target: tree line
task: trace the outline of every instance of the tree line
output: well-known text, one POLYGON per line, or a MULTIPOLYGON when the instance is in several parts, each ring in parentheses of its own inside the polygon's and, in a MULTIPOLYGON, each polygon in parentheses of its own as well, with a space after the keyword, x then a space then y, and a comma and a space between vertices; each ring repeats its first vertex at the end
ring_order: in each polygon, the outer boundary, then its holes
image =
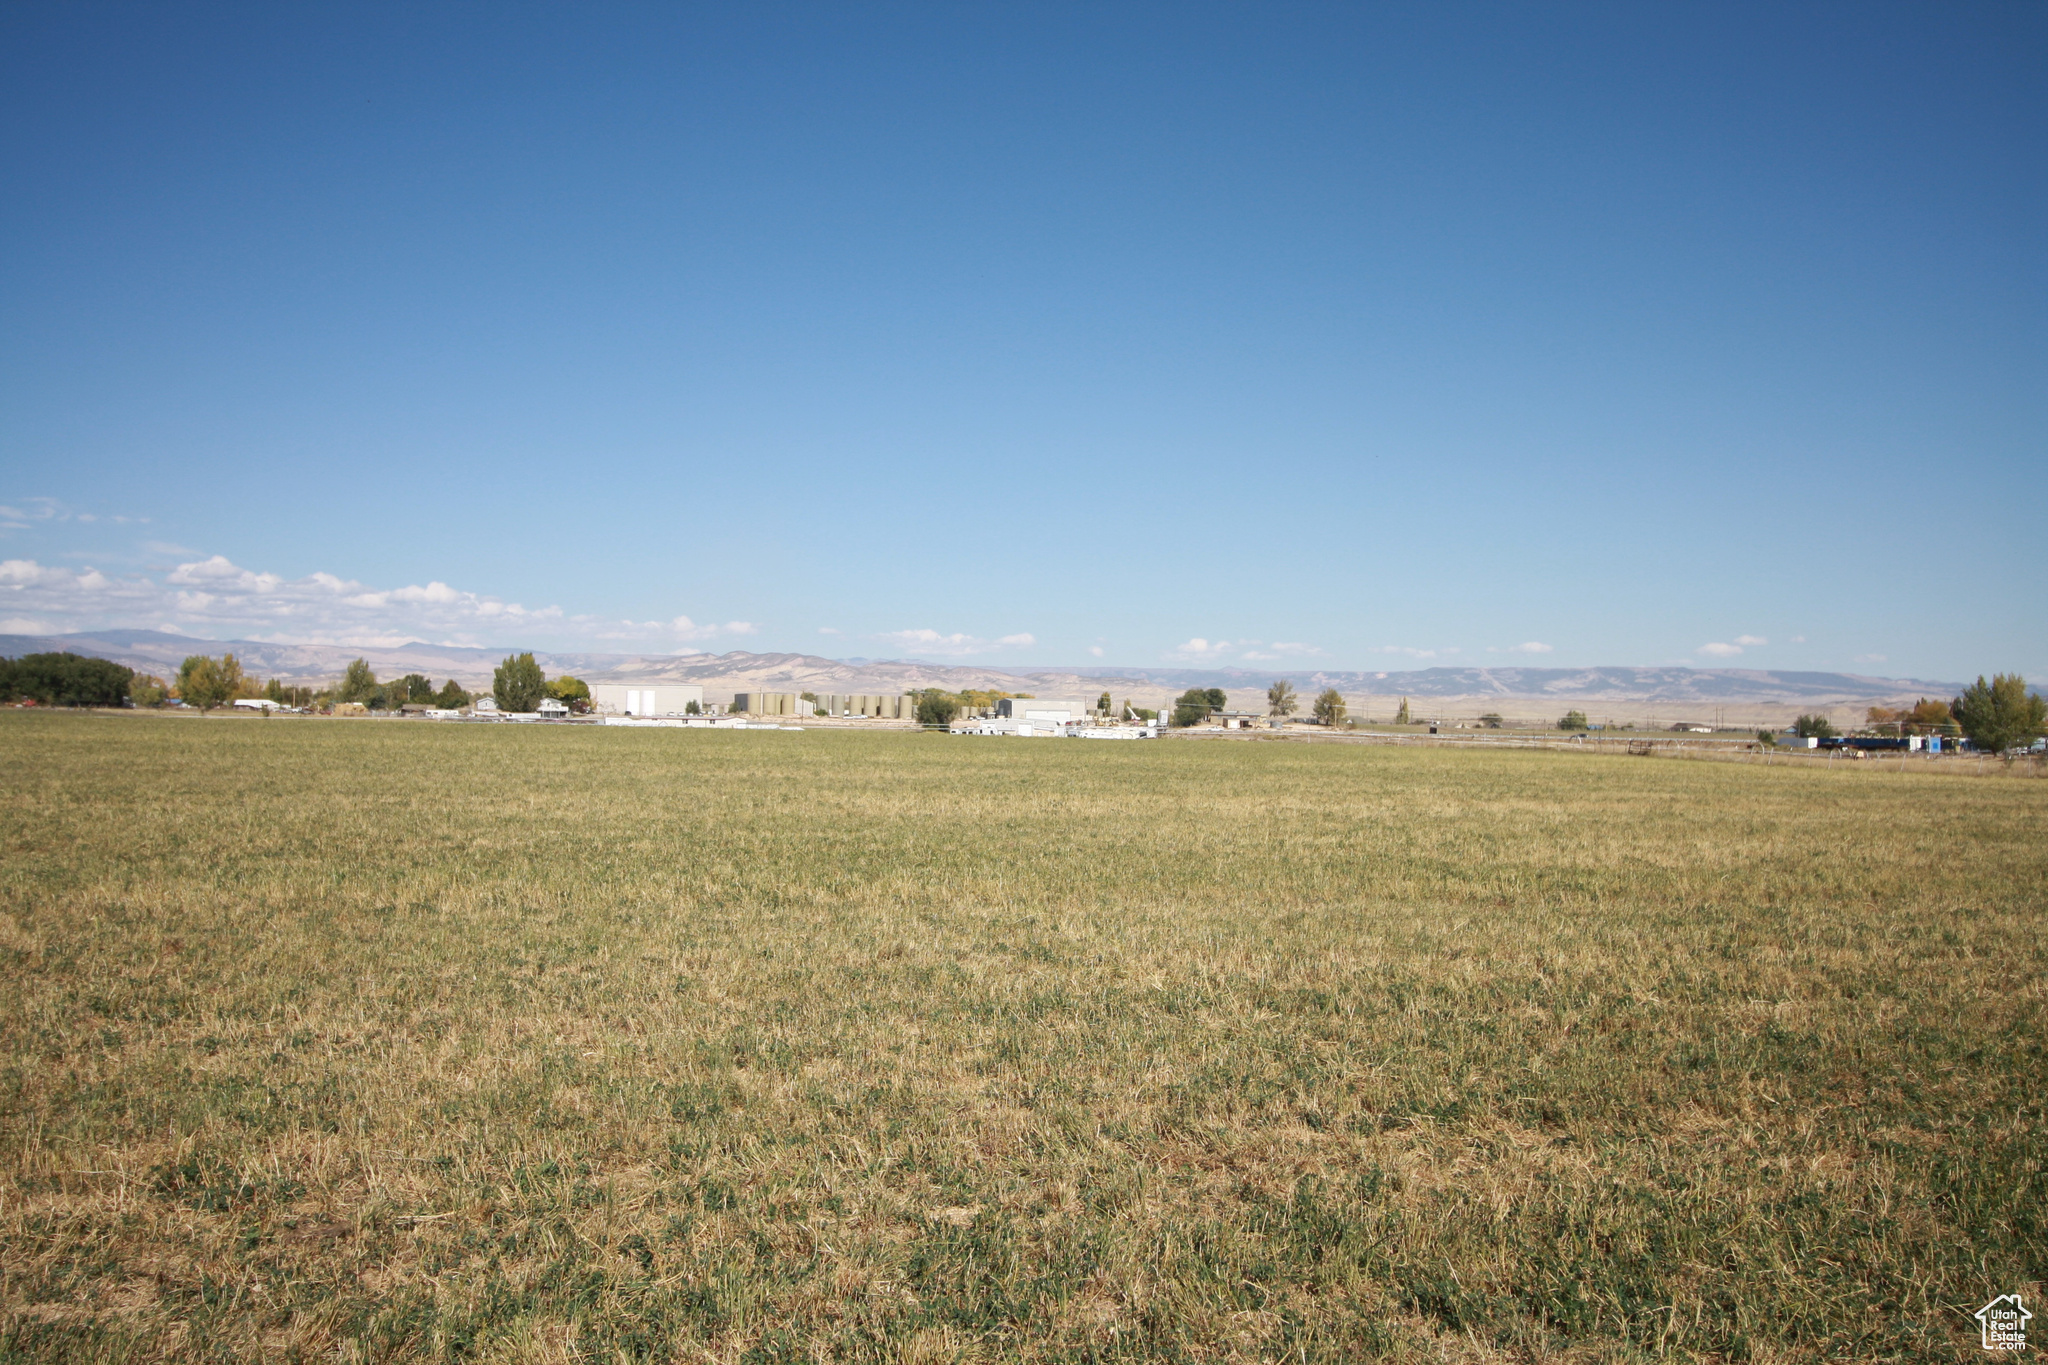
MULTIPOLYGON (((289 683, 275 677, 258 682, 232 652, 220 656, 188 655, 170 681, 108 660, 66 652, 0 657, 0 703, 32 702, 41 706, 154 708, 173 702, 205 712, 247 699, 264 699, 285 707, 326 710, 337 704, 360 704, 373 711, 394 711, 411 704, 454 710, 471 704, 476 696, 450 678, 437 689, 427 676, 416 673, 381 682, 365 659, 352 660, 338 681, 323 688, 289 683)), ((530 653, 510 656, 495 671, 492 695, 501 710, 532 712, 544 696, 559 700, 576 712, 589 711, 589 685, 570 675, 547 679, 530 653)))
MULTIPOLYGON (((0 659, 0 702, 73 707, 160 706, 172 699, 205 712, 242 699, 262 698, 289 707, 323 709, 336 704, 361 704, 374 711, 421 705, 453 710, 472 704, 476 697, 450 678, 438 689, 419 672, 381 683, 365 659, 352 660, 335 686, 318 689, 272 679, 257 684, 234 655, 187 657, 171 683, 111 661, 67 652, 47 652, 0 659)), ((1883 735, 1961 735, 1979 750, 2000 754, 2032 743, 2048 731, 2048 701, 2031 691, 2020 674, 1997 674, 1988 680, 1983 676, 1950 702, 1920 698, 1909 708, 1869 707, 1865 725, 1883 735)), ((588 684, 568 674, 548 679, 530 652, 508 656, 494 671, 491 695, 500 710, 528 714, 550 697, 579 715, 591 709, 588 684)), ((929 688, 918 693, 917 718, 927 725, 948 725, 961 711, 987 708, 1004 698, 1028 698, 1030 694, 929 688)), ((1189 688, 1172 704, 1169 723, 1182 728, 1198 725, 1228 708, 1224 690, 1189 688)), ((1343 696, 1332 686, 1315 696, 1310 717, 1325 726, 1344 726, 1348 712, 1343 696)), ((1300 708, 1293 683, 1281 678, 1267 688, 1267 714, 1284 720, 1300 708)), ((1800 715, 1791 731, 1801 737, 1831 738, 1838 733, 1824 714, 1800 715)), ((1119 709, 1105 690, 1095 704, 1096 713, 1155 720, 1160 713, 1125 702, 1119 709)), ((1569 711, 1558 728, 1583 731, 1590 725, 1583 712, 1569 711)), ((1404 697, 1394 723, 1409 724, 1410 706, 1404 697)), ((1501 717, 1490 712, 1481 722, 1497 728, 1501 717)))
POLYGON ((8 702, 32 701, 43 706, 92 707, 122 706, 127 702, 135 671, 112 661, 63 652, 27 654, 14 659, 0 658, 0 698, 8 702))
MULTIPOLYGON (((1228 695, 1222 688, 1189 688, 1175 700, 1169 714, 1169 723, 1175 727, 1185 728, 1204 723, 1214 715, 1228 710, 1228 695)), ((1310 719, 1319 724, 1334 727, 1348 724, 1348 709, 1342 694, 1332 686, 1317 694, 1311 703, 1310 719)), ((1273 682, 1266 692, 1267 713, 1270 718, 1284 720, 1300 710, 1300 700, 1291 680, 1281 679, 1273 682)))

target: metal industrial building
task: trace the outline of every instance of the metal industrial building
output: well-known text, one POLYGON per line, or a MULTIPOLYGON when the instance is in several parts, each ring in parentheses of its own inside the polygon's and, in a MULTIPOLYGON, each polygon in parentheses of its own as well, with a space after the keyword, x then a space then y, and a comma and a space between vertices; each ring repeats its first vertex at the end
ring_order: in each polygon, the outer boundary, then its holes
POLYGON ((686 714, 689 703, 696 703, 701 712, 704 696, 703 687, 692 684, 665 684, 601 683, 590 685, 592 708, 597 714, 646 717, 679 716, 686 714))
POLYGON ((1069 698, 1000 698, 995 705, 998 718, 1062 724, 1082 719, 1087 713, 1087 709, 1081 701, 1069 698))

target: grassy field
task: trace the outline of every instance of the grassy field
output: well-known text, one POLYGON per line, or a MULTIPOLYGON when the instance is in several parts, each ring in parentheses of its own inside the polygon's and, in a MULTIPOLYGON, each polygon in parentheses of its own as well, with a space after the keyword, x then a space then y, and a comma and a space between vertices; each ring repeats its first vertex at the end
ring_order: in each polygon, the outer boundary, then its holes
POLYGON ((1290 744, 1025 742, 904 734, 661 731, 0 714, 0 1359, 527 1360, 1950 1360, 1978 1355, 1970 1311, 1997 1292, 2042 1292, 2048 783, 1570 755, 1290 744))

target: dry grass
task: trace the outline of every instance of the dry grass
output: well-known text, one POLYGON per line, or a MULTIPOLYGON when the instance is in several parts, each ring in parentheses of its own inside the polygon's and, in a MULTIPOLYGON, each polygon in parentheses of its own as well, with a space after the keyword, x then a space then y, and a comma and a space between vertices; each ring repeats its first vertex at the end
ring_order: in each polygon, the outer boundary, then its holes
POLYGON ((0 1357, 74 1360, 1327 1360, 1948 1359, 1975 1348, 1968 1312, 1994 1293, 2042 1289, 2046 789, 2039 782, 1357 746, 1037 743, 898 734, 650 731, 1 715, 0 1357))

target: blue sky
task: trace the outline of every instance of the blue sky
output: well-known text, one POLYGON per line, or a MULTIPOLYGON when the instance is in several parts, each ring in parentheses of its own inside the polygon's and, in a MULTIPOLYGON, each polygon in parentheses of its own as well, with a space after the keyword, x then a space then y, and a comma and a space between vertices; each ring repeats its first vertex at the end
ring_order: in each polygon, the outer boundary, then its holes
POLYGON ((2029 5, 1879 6, 116 6, 48 4, 0 12, 0 631, 152 626, 201 635, 659 650, 742 648, 1024 663, 1382 668, 1430 663, 1693 663, 1951 678, 2004 668, 2048 675, 2042 482, 2048 415, 2047 8, 2029 5))

